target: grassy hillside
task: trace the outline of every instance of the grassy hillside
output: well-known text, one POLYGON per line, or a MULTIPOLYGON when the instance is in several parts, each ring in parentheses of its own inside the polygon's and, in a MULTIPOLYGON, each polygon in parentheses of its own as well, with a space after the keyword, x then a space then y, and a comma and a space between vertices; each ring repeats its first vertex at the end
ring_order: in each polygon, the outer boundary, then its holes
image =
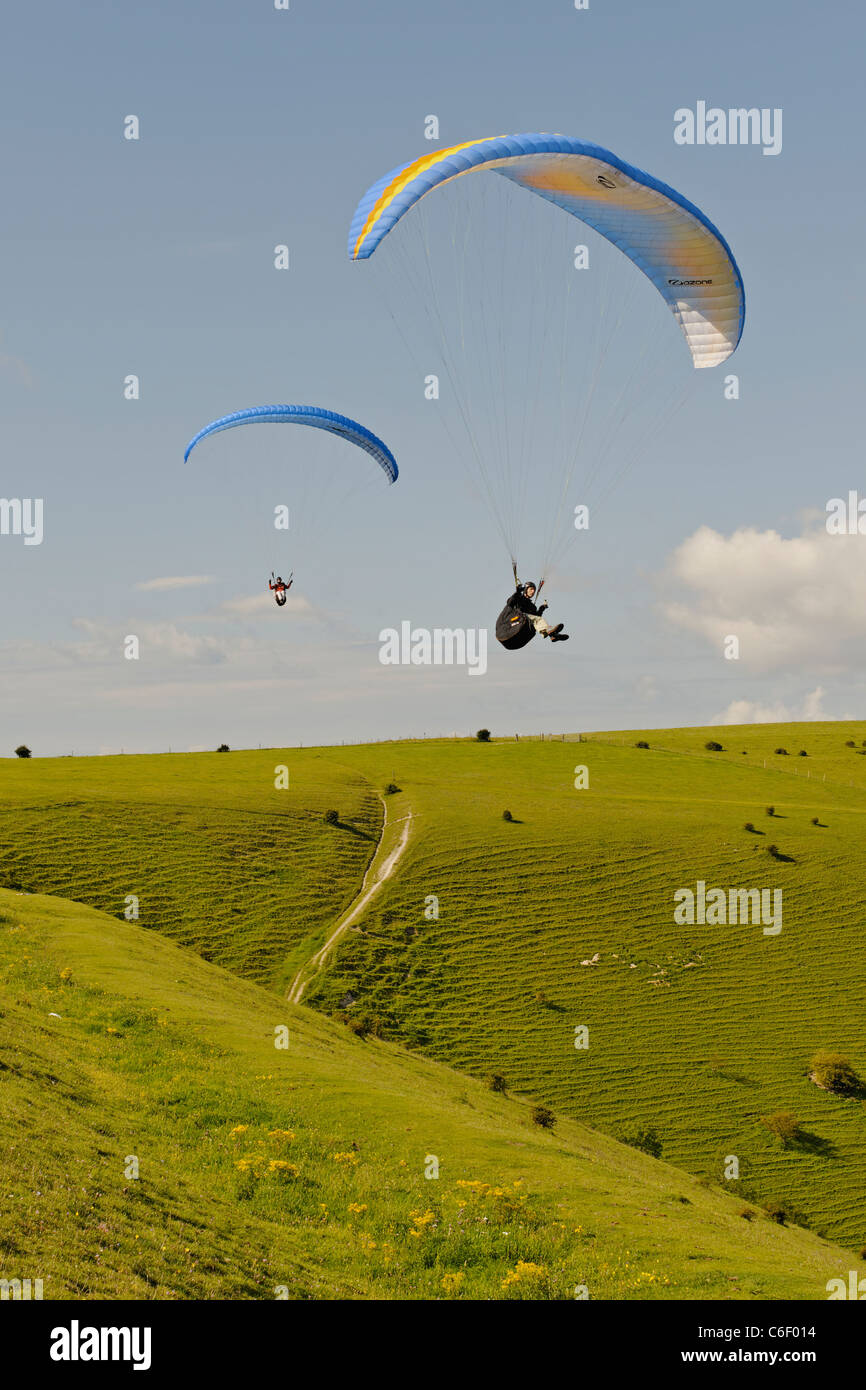
POLYGON ((385 1042, 355 1039, 347 1029, 207 963, 154 933, 75 904, 0 890, 0 1156, 5 1186, 0 1218, 0 1278, 43 1278, 45 1297, 274 1298, 281 1289, 291 1298, 571 1298, 582 1283, 593 1298, 824 1298, 826 1281, 852 1268, 852 1255, 800 1230, 784 1228, 671 1168, 567 1120, 548 1133, 531 1124, 527 1106, 385 1042), (275 1048, 275 1030, 286 1026, 289 1047, 275 1048), (438 1179, 427 1179, 433 1155, 441 1165, 438 1179))
POLYGON ((351 900, 379 836, 383 807, 376 791, 357 771, 309 753, 300 760, 284 751, 88 759, 0 760, 0 885, 58 894, 122 916, 127 895, 139 897, 139 921, 240 974, 266 984, 283 981, 312 953, 337 910, 351 900), (275 788, 276 768, 289 766, 289 788, 275 788), (322 819, 329 808, 341 812, 341 825, 327 827, 322 819))
POLYGON ((866 724, 812 724, 594 735, 591 742, 437 741, 350 748, 137 758, 0 762, 0 870, 11 880, 121 912, 125 893, 140 893, 143 925, 156 927, 252 980, 281 988, 321 944, 359 887, 382 823, 378 790, 396 776, 395 816, 412 813, 410 840, 397 870, 338 944, 329 968, 312 979, 303 1000, 327 1013, 374 1023, 378 1032, 478 1077, 501 1072, 511 1090, 616 1136, 654 1127, 672 1164, 719 1181, 728 1155, 739 1159, 741 1179, 727 1188, 762 1202, 778 1202, 819 1231, 857 1250, 866 1242, 866 1111, 861 1100, 835 1098, 808 1080, 808 1060, 819 1047, 847 1052, 863 1075, 864 961, 866 724), (759 926, 677 925, 674 893, 699 881, 725 888, 781 888, 784 914, 781 935, 765 936, 759 926), (785 1149, 761 1119, 784 1109, 799 1117, 802 1138, 785 1149), (290 791, 273 790, 273 768, 282 761, 290 767, 290 791), (350 828, 324 827, 323 812, 334 805, 350 828), (578 763, 589 767, 589 789, 573 787, 578 763), (574 1029, 589 1028, 589 1050, 574 1049, 574 1029))
MULTIPOLYGON (((416 813, 414 838, 397 874, 367 915, 367 935, 349 934, 340 945, 335 966, 305 997, 331 1011, 351 993, 354 1009, 386 1018, 392 1034, 479 1076, 496 1069, 518 1090, 545 1098, 556 1111, 618 1133, 654 1126, 671 1161, 719 1179, 728 1154, 740 1159, 740 1191, 782 1203, 817 1227, 858 1247, 866 1241, 866 1112, 861 1101, 834 1098, 808 1081, 808 1060, 818 1048, 842 1049, 866 1073, 863 904, 866 900, 866 762, 846 741, 862 746, 866 725, 812 725, 598 735, 606 742, 413 743, 388 753, 416 813), (783 889, 783 931, 768 938, 758 926, 676 925, 673 893, 700 880, 709 886, 783 889), (760 1122, 763 1114, 793 1111, 804 1128, 801 1142, 784 1149, 760 1122), (574 1027, 589 1026, 589 1051, 574 1050, 574 1027), (573 769, 588 766, 590 788, 575 791, 573 769), (428 894, 439 896, 439 920, 422 915, 428 894), (721 754, 704 749, 711 737, 725 745, 721 754)), ((370 776, 378 750, 350 750, 354 764, 370 776)))

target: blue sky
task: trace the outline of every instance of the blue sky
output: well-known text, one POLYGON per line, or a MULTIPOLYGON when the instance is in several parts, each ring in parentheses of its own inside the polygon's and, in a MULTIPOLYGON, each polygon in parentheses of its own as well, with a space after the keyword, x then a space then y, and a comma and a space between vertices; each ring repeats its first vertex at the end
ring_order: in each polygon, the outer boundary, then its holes
POLYGON ((863 715, 864 537, 828 542, 821 521, 827 499, 864 485, 860 444, 864 201, 860 160, 862 16, 795 3, 662 4, 493 0, 435 4, 293 0, 287 13, 262 3, 19 6, 0 59, 3 200, 0 317, 1 497, 45 499, 45 538, 39 547, 0 535, 0 754, 25 741, 38 753, 292 744, 490 729, 500 732, 678 725, 726 718, 863 715), (518 655, 491 650, 488 674, 380 665, 378 631, 391 625, 490 627, 508 591, 509 567, 495 530, 431 406, 364 266, 349 264, 345 236, 358 197, 380 174, 426 150, 423 121, 437 114, 442 144, 504 131, 556 130, 598 142, 683 191, 719 225, 734 249, 747 287, 747 332, 730 366, 740 375, 741 400, 722 400, 722 369, 705 374, 670 431, 651 441, 635 469, 594 518, 550 602, 573 636, 556 650, 537 642, 518 655), (234 409, 274 401, 317 404, 357 417, 389 443, 403 470, 392 490, 372 477, 342 509, 320 499, 321 531, 311 525, 296 546, 273 536, 270 511, 315 479, 327 474, 337 494, 349 467, 338 441, 287 441, 279 429, 220 435, 184 468, 183 446, 206 421, 234 409), (782 108, 784 141, 778 158, 753 147, 676 146, 674 110, 696 104, 782 108), (296 567, 296 600, 279 613, 262 590, 271 569, 296 567), (722 659, 719 632, 747 635, 740 662, 722 659), (141 118, 141 140, 124 141, 121 123, 130 112, 141 118), (123 637, 140 635, 141 660, 123 660, 123 637), (273 270, 275 244, 290 246, 291 270, 273 270), (123 400, 126 374, 140 376, 141 400, 123 400), (141 588, 167 578, 202 582, 141 588))

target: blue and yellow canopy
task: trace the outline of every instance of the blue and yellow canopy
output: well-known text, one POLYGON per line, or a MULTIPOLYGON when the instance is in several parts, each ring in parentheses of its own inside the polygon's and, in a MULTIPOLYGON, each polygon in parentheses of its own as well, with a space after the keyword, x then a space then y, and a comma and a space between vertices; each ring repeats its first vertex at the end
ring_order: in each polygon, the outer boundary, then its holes
POLYGON ((435 151, 391 171, 366 192, 355 213, 349 235, 349 256, 356 260, 369 258, 396 223, 427 193, 453 179, 478 170, 492 170, 553 203, 589 225, 617 247, 652 281, 677 318, 697 368, 711 367, 724 361, 737 347, 744 327, 745 297, 742 279, 733 254, 721 233, 700 210, 672 188, 597 145, 559 135, 525 134, 474 140, 435 151))

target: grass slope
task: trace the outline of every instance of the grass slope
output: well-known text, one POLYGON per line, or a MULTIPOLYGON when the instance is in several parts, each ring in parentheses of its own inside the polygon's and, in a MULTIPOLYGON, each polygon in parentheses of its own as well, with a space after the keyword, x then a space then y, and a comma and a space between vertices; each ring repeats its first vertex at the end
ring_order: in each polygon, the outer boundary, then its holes
MULTIPOLYGON (((341 941, 333 968, 308 993, 305 1000, 332 1012, 350 992, 356 1009, 385 1020, 391 1034, 476 1075, 498 1070, 517 1091, 544 1099, 557 1111, 617 1133, 651 1125, 661 1134, 669 1160, 719 1180, 728 1154, 740 1159, 739 1191, 782 1204, 816 1227, 858 1248, 866 1241, 866 1110, 860 1100, 834 1098, 808 1081, 808 1060, 818 1048, 842 1049, 866 1074, 863 904, 866 899, 866 762, 846 741, 863 748, 866 725, 810 725, 602 734, 593 742, 412 743, 386 752, 416 813, 415 834, 396 878, 384 890, 358 932, 341 941), (758 926, 676 925, 673 893, 700 880, 709 886, 783 889, 782 934, 767 938, 758 926), (802 1142, 784 1149, 760 1122, 763 1114, 792 1110, 803 1124, 802 1142), (589 1051, 574 1050, 576 1025, 589 1027, 589 1051), (424 918, 424 903, 431 893, 439 898, 439 919, 424 918), (589 767, 589 789, 574 790, 577 764, 589 767), (709 753, 704 746, 711 737, 730 751, 709 753), (776 861, 766 851, 772 842, 786 858, 776 861), (507 807, 517 823, 501 820, 507 807)), ((373 748, 340 751, 371 777, 383 755, 373 748)))
POLYGON ((0 1217, 0 1278, 42 1278, 45 1297, 269 1298, 390 1297, 572 1298, 579 1283, 595 1298, 826 1298, 825 1283, 852 1268, 852 1256, 807 1232, 740 1215, 742 1203, 569 1120, 550 1133, 531 1125, 525 1105, 385 1042, 357 1040, 345 1028, 232 975, 150 931, 70 902, 0 890, 0 1149, 5 1192, 0 1217), (288 1028, 288 1048, 275 1048, 275 1029, 288 1028), (435 1154, 441 1167, 438 1180, 424 1178, 435 1154))
POLYGON ((0 761, 0 884, 36 892, 51 892, 122 916, 128 894, 139 898, 139 920, 232 970, 264 984, 284 983, 320 943, 336 912, 351 900, 380 835, 383 808, 374 788, 356 771, 311 753, 301 761, 283 751, 269 750, 230 754, 0 761), (290 764, 288 789, 275 788, 278 766, 290 764), (328 808, 341 811, 340 826, 322 823, 328 808))

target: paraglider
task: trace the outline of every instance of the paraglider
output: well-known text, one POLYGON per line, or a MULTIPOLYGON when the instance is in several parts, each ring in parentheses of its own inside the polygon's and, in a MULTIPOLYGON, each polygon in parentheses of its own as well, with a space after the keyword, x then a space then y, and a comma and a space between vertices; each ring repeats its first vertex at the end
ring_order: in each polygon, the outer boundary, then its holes
POLYGON ((284 581, 272 571, 271 578, 269 582, 269 590, 273 591, 275 595, 275 601, 278 606, 284 606, 287 600, 288 592, 292 585, 293 579, 293 574, 290 576, 288 581, 284 581))
POLYGON ((553 642, 566 641, 570 638, 563 630, 563 622, 551 627, 543 616, 548 607, 547 601, 537 606, 534 601, 538 593, 536 586, 531 580, 523 583, 517 583, 515 592, 510 596, 496 621, 495 634, 501 645, 509 650, 517 650, 527 645, 537 633, 553 642))
MULTIPOLYGON (((184 453, 184 462, 188 460, 194 448, 210 435, 242 425, 254 423, 306 425, 338 436, 367 453, 383 470, 390 484, 398 478, 398 467, 394 456, 382 440, 361 424, 337 413, 316 407, 285 404, 247 408, 222 417, 210 423, 197 433, 187 446, 184 453)), ((272 571, 269 587, 279 608, 284 606, 293 581, 293 572, 286 582, 272 571)), ((307 491, 324 492, 317 479, 306 477, 307 491)))
MULTIPOLYGON (((374 183, 361 198, 351 223, 348 251, 352 261, 368 261, 394 233, 380 286, 400 327, 420 309, 426 313, 470 449, 462 454, 506 544, 517 583, 517 556, 532 525, 544 535, 542 575, 548 576, 578 528, 573 516, 614 456, 620 475, 684 402, 663 397, 685 395, 680 369, 666 374, 662 325, 635 272, 640 271, 671 311, 698 370, 720 365, 735 351, 743 332, 746 305, 742 277, 726 239, 702 211, 674 189, 599 145, 557 134, 530 133, 466 141, 407 162, 374 183), (589 248, 576 240, 567 223, 543 207, 551 203, 602 239, 592 252, 593 275, 574 274, 590 264, 589 248), (618 447, 631 417, 641 405, 657 418, 635 424, 634 440, 618 447), (632 295, 647 316, 646 343, 639 346, 632 295), (569 496, 578 460, 587 465, 580 493, 569 496), (600 384, 605 366, 614 375, 608 401, 600 384), (639 389, 652 372, 661 374, 661 388, 639 389), (613 354, 610 345, 620 327, 626 345, 613 354), (629 271, 605 243, 631 262, 629 271), (464 177, 494 172, 500 180, 464 177), (450 184, 450 193, 426 197, 450 184), (401 274, 406 286, 392 290, 401 274)), ((560 625, 554 633, 533 601, 546 580, 538 585, 518 585, 496 623, 496 636, 507 649, 520 649, 540 632, 553 640, 568 640, 560 625)))

